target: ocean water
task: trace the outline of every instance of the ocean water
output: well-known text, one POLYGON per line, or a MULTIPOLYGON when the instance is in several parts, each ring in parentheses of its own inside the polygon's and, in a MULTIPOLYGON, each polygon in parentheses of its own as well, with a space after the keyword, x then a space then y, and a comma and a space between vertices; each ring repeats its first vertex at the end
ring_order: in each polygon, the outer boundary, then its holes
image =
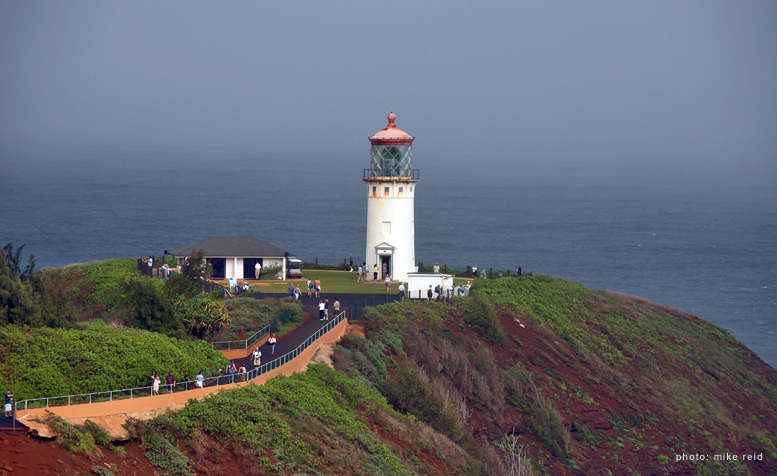
MULTIPOLYGON (((491 162, 428 157, 421 160, 416 152, 413 166, 422 170, 415 203, 416 257, 426 264, 440 263, 461 269, 475 263, 480 268, 522 269, 584 283, 588 288, 633 294, 681 309, 727 329, 773 367, 777 367, 777 179, 773 166, 726 166, 702 163, 679 165, 669 159, 650 166, 623 161, 593 166, 523 156, 491 162)), ((39 268, 110 258, 152 255, 213 235, 250 235, 294 253, 303 260, 334 264, 353 253, 355 261, 363 260, 366 226, 366 190, 360 172, 369 165, 368 153, 310 154, 283 151, 258 154, 191 152, 93 151, 89 152, 0 154, 0 243, 28 244, 25 251, 35 253, 39 268)))

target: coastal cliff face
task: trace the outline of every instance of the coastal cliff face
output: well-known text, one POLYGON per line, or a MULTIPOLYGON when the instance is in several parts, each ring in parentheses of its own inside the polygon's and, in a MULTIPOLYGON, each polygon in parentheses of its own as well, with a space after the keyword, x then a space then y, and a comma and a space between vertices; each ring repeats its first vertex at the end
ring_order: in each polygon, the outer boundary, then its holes
MULTIPOLYGON (((75 469, 88 469, 98 461, 116 461, 123 474, 148 474, 148 461, 170 474, 213 474, 228 469, 230 474, 587 474, 739 474, 770 475, 777 466, 777 373, 724 330, 688 314, 632 296, 590 290, 579 284, 542 276, 475 281, 475 297, 455 299, 449 303, 408 301, 366 310, 358 322, 361 335, 347 335, 331 354, 334 370, 321 363, 310 367, 308 372, 271 380, 265 385, 227 391, 146 423, 137 422, 130 430, 136 439, 114 453, 100 446, 77 457, 51 456, 75 469)), ((57 455, 56 441, 38 444, 57 455)))

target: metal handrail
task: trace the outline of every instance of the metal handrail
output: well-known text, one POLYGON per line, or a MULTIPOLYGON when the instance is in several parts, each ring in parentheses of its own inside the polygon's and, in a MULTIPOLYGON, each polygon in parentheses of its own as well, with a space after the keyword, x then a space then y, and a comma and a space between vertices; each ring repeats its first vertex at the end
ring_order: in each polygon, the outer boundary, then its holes
MULTIPOLYGON (((46 402, 45 408, 49 408, 52 401, 62 401, 63 403, 56 406, 63 406, 66 399, 68 406, 76 404, 97 403, 95 396, 104 395, 100 401, 108 401, 139 398, 137 390, 142 391, 143 397, 151 395, 152 386, 146 386, 126 389, 50 397, 44 397, 33 399, 27 399, 14 403, 14 428, 16 420, 16 412, 20 404, 24 404, 24 410, 29 409, 30 402, 46 402), (77 397, 88 397, 88 401, 78 401, 77 397), (129 394, 121 399, 114 397, 129 394)), ((289 362, 295 358, 304 350, 338 324, 345 318, 346 312, 342 312, 310 336, 296 348, 280 356, 276 359, 246 372, 246 381, 249 381, 282 365, 289 362)), ((239 373, 228 375, 223 375, 207 378, 204 382, 215 382, 215 386, 219 386, 234 383, 236 379, 240 381, 241 377, 239 373)), ((186 384, 178 381, 173 387, 183 388, 186 384)), ((195 381, 189 381, 189 388, 196 388, 195 381)), ((167 389, 167 384, 160 384, 160 390, 163 386, 167 393, 171 393, 167 389)), ((43 408, 42 404, 32 408, 43 408)))

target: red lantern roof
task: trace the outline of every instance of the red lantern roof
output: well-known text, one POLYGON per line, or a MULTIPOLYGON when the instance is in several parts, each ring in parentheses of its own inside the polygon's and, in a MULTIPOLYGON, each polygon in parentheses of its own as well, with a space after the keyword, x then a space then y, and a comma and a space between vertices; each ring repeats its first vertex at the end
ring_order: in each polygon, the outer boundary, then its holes
POLYGON ((387 127, 369 137, 370 142, 374 145, 409 145, 414 141, 414 137, 411 136, 395 126, 396 115, 392 112, 388 116, 389 123, 387 127))

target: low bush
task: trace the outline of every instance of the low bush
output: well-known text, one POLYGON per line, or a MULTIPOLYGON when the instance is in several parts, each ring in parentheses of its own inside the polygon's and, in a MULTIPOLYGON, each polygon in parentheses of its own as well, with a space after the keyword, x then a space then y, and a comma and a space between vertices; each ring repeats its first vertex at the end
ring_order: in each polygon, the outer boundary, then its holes
POLYGON ((151 385, 150 378, 155 372, 161 376, 170 371, 180 378, 187 374, 196 375, 201 369, 207 377, 219 374, 229 361, 204 341, 181 340, 154 333, 132 329, 114 329, 99 322, 70 330, 11 326, 0 329, 0 387, 13 388, 17 400, 53 396, 79 394, 151 385))
POLYGON ((476 294, 471 300, 469 311, 464 317, 465 321, 477 332, 481 335, 484 340, 500 345, 504 343, 507 334, 502 328, 494 306, 492 302, 483 296, 476 294))

